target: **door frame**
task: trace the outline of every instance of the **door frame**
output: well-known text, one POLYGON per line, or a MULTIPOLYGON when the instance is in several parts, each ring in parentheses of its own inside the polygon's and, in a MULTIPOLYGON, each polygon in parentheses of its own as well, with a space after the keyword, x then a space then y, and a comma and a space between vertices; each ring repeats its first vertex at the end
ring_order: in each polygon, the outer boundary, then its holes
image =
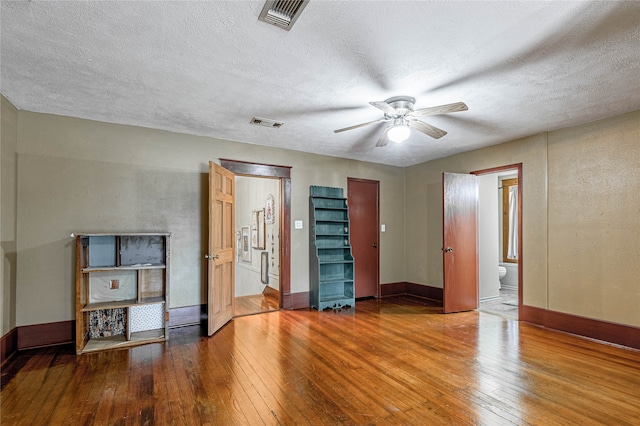
POLYGON ((478 175, 485 175, 510 170, 517 170, 518 182, 517 188, 518 194, 518 276, 518 320, 520 319, 523 302, 523 265, 524 261, 523 256, 523 246, 522 242, 523 238, 523 229, 522 225, 523 219, 523 209, 522 186, 523 180, 522 163, 513 164, 470 172, 471 174, 478 175))
MULTIPOLYGON (((357 182, 371 184, 375 184, 377 189, 376 212, 376 240, 377 248, 376 252, 377 256, 376 285, 376 291, 375 298, 381 298, 380 267, 380 180, 347 177, 347 200, 349 197, 349 184, 352 182, 357 182)), ((353 286, 357 286, 355 281, 353 286)), ((356 279, 357 281, 357 273, 356 275, 356 279)))
POLYGON ((279 249, 280 269, 280 298, 279 305, 281 309, 295 309, 294 302, 291 291, 290 255, 291 251, 291 166, 274 165, 220 158, 221 166, 231 171, 237 175, 253 177, 257 177, 276 178, 280 180, 280 190, 281 194, 280 201, 280 245, 279 249))

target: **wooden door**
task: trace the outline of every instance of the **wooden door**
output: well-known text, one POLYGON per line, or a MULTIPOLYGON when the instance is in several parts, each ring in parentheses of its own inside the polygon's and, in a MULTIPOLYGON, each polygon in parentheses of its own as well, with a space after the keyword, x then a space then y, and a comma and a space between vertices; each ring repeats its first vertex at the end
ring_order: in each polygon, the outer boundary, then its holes
POLYGON ((378 297, 379 293, 379 232, 379 181, 348 178, 348 200, 352 251, 355 261, 355 298, 372 297, 378 297))
POLYGON ((477 179, 475 175, 465 174, 443 173, 443 222, 444 312, 448 313, 472 310, 478 308, 478 274, 477 251, 477 212, 478 192, 477 179))
POLYGON ((235 175, 228 170, 210 161, 209 166, 209 236, 207 257, 208 261, 208 335, 210 336, 231 320, 234 310, 234 263, 235 243, 234 232, 235 226, 234 219, 235 175))

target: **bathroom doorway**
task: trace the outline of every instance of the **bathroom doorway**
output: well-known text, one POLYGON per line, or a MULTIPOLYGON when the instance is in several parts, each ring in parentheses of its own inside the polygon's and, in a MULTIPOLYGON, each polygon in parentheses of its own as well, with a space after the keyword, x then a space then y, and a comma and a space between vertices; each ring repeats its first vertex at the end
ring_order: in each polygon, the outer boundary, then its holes
POLYGON ((522 168, 520 164, 473 172, 478 178, 478 213, 479 229, 478 233, 479 297, 479 311, 500 315, 509 319, 517 320, 519 309, 522 303, 522 168))

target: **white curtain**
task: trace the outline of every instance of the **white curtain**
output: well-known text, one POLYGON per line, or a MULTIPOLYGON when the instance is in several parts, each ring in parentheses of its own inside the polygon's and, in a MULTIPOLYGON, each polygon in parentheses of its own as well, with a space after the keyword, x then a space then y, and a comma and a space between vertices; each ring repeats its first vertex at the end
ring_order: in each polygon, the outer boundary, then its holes
POLYGON ((517 260, 518 246, 518 186, 509 186, 509 229, 508 242, 507 259, 517 260))

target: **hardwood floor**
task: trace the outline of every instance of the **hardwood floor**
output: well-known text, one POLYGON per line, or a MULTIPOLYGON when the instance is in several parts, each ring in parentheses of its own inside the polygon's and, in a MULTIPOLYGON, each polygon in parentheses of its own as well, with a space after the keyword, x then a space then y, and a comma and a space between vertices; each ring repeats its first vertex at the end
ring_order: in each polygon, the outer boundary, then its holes
POLYGON ((499 289, 499 298, 487 301, 481 301, 478 310, 483 312, 497 314, 495 315, 500 315, 508 319, 518 320, 518 293, 517 289, 505 288, 499 289))
POLYGON ((234 316, 252 315, 253 314, 274 311, 279 309, 279 303, 280 293, 274 290, 275 291, 266 292, 255 295, 236 297, 234 303, 234 316))
POLYGON ((236 318, 210 339, 202 335, 199 326, 171 330, 169 343, 75 356, 71 345, 20 352, 2 372, 1 419, 2 425, 168 424, 187 425, 328 424, 506 425, 637 424, 640 416, 640 352, 617 347, 512 321, 502 317, 476 311, 443 315, 440 307, 408 296, 358 302, 353 310, 317 312, 313 310, 281 311, 236 318))

